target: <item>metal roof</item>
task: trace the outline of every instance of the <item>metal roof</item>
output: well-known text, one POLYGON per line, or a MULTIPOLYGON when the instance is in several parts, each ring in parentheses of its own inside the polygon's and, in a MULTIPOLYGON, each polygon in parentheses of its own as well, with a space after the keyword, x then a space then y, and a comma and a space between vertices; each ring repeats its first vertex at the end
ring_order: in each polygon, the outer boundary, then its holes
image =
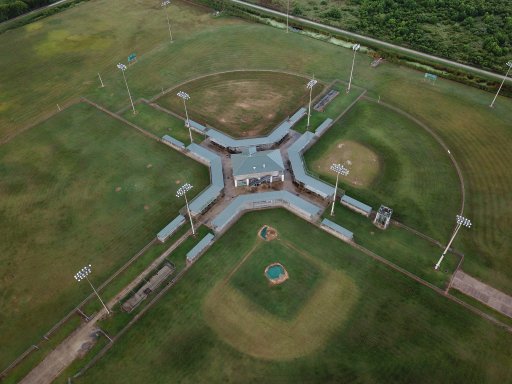
POLYGON ((174 219, 161 230, 157 235, 158 240, 162 242, 166 241, 172 234, 176 232, 179 227, 185 222, 185 217, 181 215, 179 215, 174 219))
POLYGON ((235 148, 240 149, 245 147, 258 146, 266 146, 271 145, 280 141, 286 136, 291 128, 306 114, 306 108, 300 108, 293 116, 283 122, 273 131, 268 136, 243 139, 235 139, 230 136, 223 133, 212 128, 210 128, 205 132, 207 136, 209 136, 212 141, 225 148, 235 148))
POLYGON ((211 184, 190 202, 189 207, 192 215, 195 216, 201 213, 205 209, 214 201, 219 197, 224 187, 224 183, 222 166, 222 162, 220 157, 211 151, 197 144, 193 143, 186 148, 191 152, 200 158, 210 166, 211 184))
POLYGON ((347 204, 357 208, 367 213, 371 213, 372 209, 372 207, 357 200, 347 195, 343 195, 345 196, 342 196, 341 201, 347 203, 347 204))
POLYGON ((322 212, 322 208, 315 205, 287 191, 275 191, 241 195, 232 200, 230 204, 212 220, 211 224, 216 230, 220 231, 224 228, 241 212, 245 210, 252 209, 262 208, 274 205, 277 206, 290 206, 295 210, 299 211, 305 215, 311 217, 318 215, 322 212))
POLYGON ((200 133, 206 133, 204 132, 208 129, 207 128, 199 123, 189 119, 189 124, 191 128, 200 133))
POLYGON ((190 152, 192 152, 197 156, 203 159, 210 167, 211 181, 212 184, 219 187, 224 187, 224 183, 222 166, 222 162, 220 156, 209 150, 195 143, 191 143, 187 148, 190 152))
POLYGON ((169 143, 170 143, 180 148, 185 148, 185 147, 184 143, 178 140, 173 137, 168 135, 164 135, 162 138, 163 141, 169 143))
POLYGON ((324 198, 332 196, 334 192, 334 187, 311 176, 306 173, 301 153, 307 146, 315 136, 312 132, 307 131, 293 144, 288 149, 288 154, 295 180, 303 184, 305 188, 315 193, 324 198))
POLYGON ((262 151, 249 154, 235 154, 231 155, 231 159, 233 172, 233 176, 239 176, 260 173, 267 173, 280 172, 284 171, 284 166, 281 155, 280 150, 273 150, 269 151, 262 151))
POLYGON ((334 231, 340 234, 345 237, 350 238, 348 239, 353 239, 353 232, 352 232, 329 220, 325 218, 322 222, 321 224, 328 227, 334 231))
POLYGON ((315 131, 315 135, 319 137, 320 136, 332 125, 333 121, 331 118, 327 118, 320 126, 319 125, 315 131))
POLYGON ((186 257, 187 261, 191 262, 195 260, 201 253, 212 241, 214 237, 214 235, 210 233, 209 233, 198 242, 186 255, 186 257))

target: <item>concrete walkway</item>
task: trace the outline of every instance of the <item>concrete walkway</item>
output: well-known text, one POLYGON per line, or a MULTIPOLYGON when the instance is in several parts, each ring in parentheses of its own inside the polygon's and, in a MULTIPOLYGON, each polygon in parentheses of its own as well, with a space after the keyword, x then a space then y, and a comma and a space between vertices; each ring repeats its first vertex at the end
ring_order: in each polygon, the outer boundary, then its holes
POLYGON ((452 287, 473 298, 483 303, 501 313, 512 318, 512 297, 472 277, 460 270, 455 273, 452 283, 452 287))

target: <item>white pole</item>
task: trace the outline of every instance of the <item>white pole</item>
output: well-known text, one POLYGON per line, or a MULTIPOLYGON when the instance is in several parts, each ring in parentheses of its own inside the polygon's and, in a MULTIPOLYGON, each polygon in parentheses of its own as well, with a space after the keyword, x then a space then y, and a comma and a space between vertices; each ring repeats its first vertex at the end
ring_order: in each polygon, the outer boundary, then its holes
POLYGON ((512 62, 508 62, 507 65, 510 64, 505 76, 502 81, 498 90, 493 100, 490 105, 491 108, 493 108, 494 103, 496 100, 500 92, 509 73, 512 68, 512 62))
POLYGON ((104 86, 104 84, 100 75, 100 73, 98 73, 98 75, 101 85, 102 89, 104 86))
POLYGON ((90 281, 86 275, 85 277, 86 279, 90 285, 96 295, 105 309, 106 309, 108 315, 109 313, 110 315, 110 311, 109 310, 101 298, 91 282, 90 281))
POLYGON ((124 71, 123 69, 122 72, 123 76, 126 86, 129 96, 132 107, 133 112, 135 115, 136 111, 133 102, 132 98, 127 82, 124 71))
POLYGON ((437 270, 438 270, 445 256, 457 234, 462 225, 462 223, 458 223, 454 232, 447 246, 443 252, 438 262, 436 263, 435 268, 437 270))
POLYGON ((287 7, 286 24, 286 31, 288 34, 289 30, 289 8, 290 0, 288 0, 287 3, 287 7))
POLYGON ((188 128, 190 124, 189 123, 188 113, 186 105, 186 101, 184 97, 183 99, 184 105, 186 116, 186 125, 188 128))
POLYGON ((307 130, 309 130, 310 120, 310 113, 311 105, 312 95, 312 91, 313 87, 310 87, 310 95, 309 102, 308 113, 307 126, 307 130))
POLYGON ((330 215, 333 216, 334 214, 334 209, 336 198, 338 182, 339 177, 339 173, 337 172, 336 184, 334 192, 334 196, 333 199, 331 211, 330 215))
POLYGON ((187 212, 189 217, 192 230, 193 234, 194 236, 195 234, 195 230, 193 224, 192 217, 189 208, 187 197, 185 191, 184 195, 186 202, 187 212))
POLYGON ((353 71, 355 62, 355 58, 357 50, 355 48, 354 51, 353 60, 352 64, 350 76, 349 83, 347 90, 347 94, 350 91, 352 78, 353 74, 353 71))
POLYGON ((165 6, 166 16, 168 24, 169 31, 170 37, 170 41, 172 44, 173 40, 171 28, 170 20, 169 18, 167 6, 165 6))

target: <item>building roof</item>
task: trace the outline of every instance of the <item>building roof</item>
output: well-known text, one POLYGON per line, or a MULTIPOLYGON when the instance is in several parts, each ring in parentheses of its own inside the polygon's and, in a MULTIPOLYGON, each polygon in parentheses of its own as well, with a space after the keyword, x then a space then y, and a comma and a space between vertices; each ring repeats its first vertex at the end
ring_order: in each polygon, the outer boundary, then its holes
POLYGON ((329 228, 347 238, 352 239, 353 239, 353 234, 352 232, 329 220, 325 218, 324 218, 321 224, 329 228))
POLYGON ((327 118, 320 126, 319 125, 315 131, 315 135, 317 136, 320 136, 332 125, 333 121, 331 118, 327 118))
POLYGON ((179 215, 163 228, 157 235, 158 240, 162 242, 166 241, 185 221, 185 217, 181 215, 179 215))
POLYGON ((185 148, 185 147, 184 143, 178 140, 173 137, 168 135, 164 135, 161 140, 165 142, 163 143, 169 143, 177 147, 181 148, 185 148))
POLYGON ((189 124, 191 128, 200 133, 206 133, 204 132, 208 129, 206 127, 201 124, 190 119, 189 120, 189 124))
POLYGON ((271 145, 280 141, 288 134, 290 129, 306 114, 306 108, 300 108, 295 114, 288 119, 284 121, 273 131, 268 136, 243 139, 235 139, 230 136, 211 128, 207 129, 206 134, 212 141, 225 148, 236 148, 238 149, 246 147, 271 145))
POLYGON ((214 237, 214 235, 210 233, 208 233, 205 237, 198 242, 186 255, 186 259, 190 262, 195 260, 201 253, 212 241, 214 237))
POLYGON ((372 207, 357 200, 347 195, 343 195, 345 196, 342 196, 341 201, 346 203, 347 204, 359 209, 367 213, 371 213, 372 209, 372 207))
POLYGON ((280 172, 284 171, 284 166, 281 155, 279 150, 272 150, 268 151, 263 151, 255 152, 251 154, 249 153, 235 154, 231 155, 231 159, 233 172, 233 176, 238 176, 262 173, 267 173, 280 172))
POLYGON ((241 195, 232 200, 230 204, 213 219, 211 223, 215 230, 220 231, 225 227, 241 212, 245 210, 273 206, 271 205, 290 207, 312 217, 321 213, 321 208, 287 191, 275 191, 241 195))
POLYGON ((210 166, 211 184, 190 202, 189 208, 193 216, 195 216, 199 214, 215 200, 219 197, 224 187, 222 164, 221 158, 213 152, 197 144, 193 143, 186 148, 192 153, 210 166))
POLYGON ((311 176, 306 173, 301 154, 303 151, 315 137, 314 133, 307 131, 297 141, 288 148, 288 153, 295 180, 303 184, 305 188, 315 193, 324 198, 332 196, 334 192, 334 187, 311 176))

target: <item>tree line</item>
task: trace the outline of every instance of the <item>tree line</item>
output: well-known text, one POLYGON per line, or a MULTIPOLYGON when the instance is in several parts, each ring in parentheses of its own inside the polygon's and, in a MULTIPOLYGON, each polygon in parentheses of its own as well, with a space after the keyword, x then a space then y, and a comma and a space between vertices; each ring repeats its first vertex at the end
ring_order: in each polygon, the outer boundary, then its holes
POLYGON ((16 17, 35 9, 49 4, 53 2, 52 0, 0 0, 0 22, 8 20, 16 17))

